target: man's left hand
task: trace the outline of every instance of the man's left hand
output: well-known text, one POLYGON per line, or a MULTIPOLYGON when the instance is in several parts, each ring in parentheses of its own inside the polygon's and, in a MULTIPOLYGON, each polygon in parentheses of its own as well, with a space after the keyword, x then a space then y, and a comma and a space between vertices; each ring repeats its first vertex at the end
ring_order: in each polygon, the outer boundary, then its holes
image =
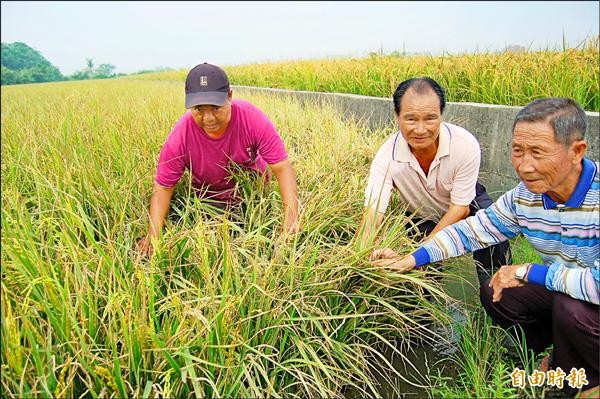
POLYGON ((490 281, 489 285, 493 290, 493 294, 492 301, 497 302, 501 300, 502 296, 502 291, 506 288, 522 287, 525 284, 515 278, 515 270, 524 265, 505 265, 500 268, 494 275, 490 281))

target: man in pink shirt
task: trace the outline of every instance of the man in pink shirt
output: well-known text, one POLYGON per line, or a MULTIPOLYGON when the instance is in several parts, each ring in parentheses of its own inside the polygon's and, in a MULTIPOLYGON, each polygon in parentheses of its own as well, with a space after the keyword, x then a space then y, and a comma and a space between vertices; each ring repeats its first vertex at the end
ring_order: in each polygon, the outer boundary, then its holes
POLYGON ((233 100, 228 78, 222 68, 205 63, 196 66, 187 75, 185 86, 186 97, 185 105, 188 110, 177 123, 165 141, 159 156, 153 193, 150 203, 150 220, 148 234, 138 244, 138 250, 143 254, 152 254, 152 239, 159 236, 170 207, 170 203, 175 187, 187 168, 190 173, 193 187, 196 193, 217 206, 226 207, 239 201, 231 168, 241 167, 253 170, 268 177, 267 164, 274 173, 279 185, 283 202, 284 224, 284 233, 294 233, 298 227, 298 198, 295 172, 288 158, 283 141, 266 115, 251 103, 241 100, 233 100))

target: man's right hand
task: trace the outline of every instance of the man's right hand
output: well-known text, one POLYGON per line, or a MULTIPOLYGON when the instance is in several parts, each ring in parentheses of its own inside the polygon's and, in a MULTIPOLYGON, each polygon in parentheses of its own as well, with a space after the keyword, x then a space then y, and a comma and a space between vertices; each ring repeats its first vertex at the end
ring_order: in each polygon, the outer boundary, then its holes
POLYGON ((136 249, 139 254, 145 257, 148 256, 152 256, 154 251, 150 237, 146 236, 139 240, 136 245, 136 249))
POLYGON ((387 259, 398 258, 401 256, 393 250, 389 248, 384 248, 382 249, 377 249, 372 252, 369 257, 369 261, 373 261, 381 259, 387 259))
POLYGON ((150 221, 148 228, 148 232, 146 236, 138 241, 136 245, 136 250, 143 256, 152 256, 154 250, 152 244, 152 237, 159 237, 166 217, 170 207, 170 203, 175 187, 163 187, 155 182, 152 196, 150 203, 149 217, 150 221))
POLYGON ((399 273, 405 273, 413 269, 416 264, 414 257, 410 255, 403 257, 389 248, 380 249, 374 250, 369 257, 370 263, 374 266, 384 268, 399 273))

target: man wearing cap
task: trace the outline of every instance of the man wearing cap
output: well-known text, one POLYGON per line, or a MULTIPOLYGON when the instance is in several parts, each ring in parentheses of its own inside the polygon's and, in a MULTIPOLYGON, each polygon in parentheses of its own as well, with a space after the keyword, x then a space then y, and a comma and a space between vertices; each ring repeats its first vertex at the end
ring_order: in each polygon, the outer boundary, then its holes
POLYGON ((167 138, 160 153, 155 178, 154 190, 150 203, 150 219, 148 235, 138 243, 138 250, 143 254, 152 253, 151 239, 159 236, 170 207, 170 202, 176 185, 186 169, 190 172, 193 187, 197 193, 214 204, 224 208, 239 201, 231 169, 237 165, 255 171, 268 177, 267 164, 275 175, 280 188, 283 204, 283 233, 292 233, 297 230, 298 208, 296 177, 282 140, 268 117, 255 106, 244 100, 232 100, 232 94, 227 76, 219 66, 204 63, 196 66, 187 75, 185 86, 185 105, 188 110, 177 123, 167 138))

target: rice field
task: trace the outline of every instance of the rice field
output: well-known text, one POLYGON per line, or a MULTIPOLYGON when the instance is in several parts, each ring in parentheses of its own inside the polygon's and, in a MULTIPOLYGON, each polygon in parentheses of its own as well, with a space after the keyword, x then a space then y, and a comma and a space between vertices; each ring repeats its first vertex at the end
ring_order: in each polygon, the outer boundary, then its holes
MULTIPOLYGON (((2 87, 1 122, 2 129, 1 378, 1 397, 209 397, 342 397, 350 389, 365 396, 377 391, 378 381, 415 381, 414 376, 397 372, 383 353, 389 351, 402 358, 411 348, 410 340, 421 335, 436 338, 427 321, 446 322, 445 316, 435 309, 449 299, 432 278, 434 271, 421 270, 405 275, 390 274, 370 267, 366 259, 369 248, 358 248, 354 235, 362 214, 363 190, 372 157, 390 131, 370 131, 364 126, 346 121, 333 108, 301 106, 295 101, 258 96, 246 97, 268 114, 281 134, 297 172, 303 231, 287 241, 280 236, 281 198, 275 181, 263 186, 242 173, 236 176, 247 207, 233 212, 217 211, 191 195, 187 176, 180 184, 162 239, 152 259, 143 259, 134 251, 136 240, 146 233, 148 207, 158 153, 165 137, 183 112, 183 88, 180 82, 118 79, 2 87), (434 300, 424 299, 425 290, 433 294, 434 300)), ((379 244, 410 252, 416 245, 405 237, 402 218, 387 218, 379 244)))
MULTIPOLYGON (((487 53, 429 56, 376 55, 363 58, 308 60, 228 66, 224 66, 232 84, 313 91, 347 93, 390 98, 401 81, 416 76, 429 76, 439 82, 446 90, 448 102, 471 102, 523 106, 537 98, 544 97, 571 97, 578 101, 585 110, 600 112, 600 58, 598 38, 593 38, 575 49, 493 53, 487 53)), ((182 70, 142 75, 138 75, 136 79, 151 79, 184 81, 188 70, 182 70)))

